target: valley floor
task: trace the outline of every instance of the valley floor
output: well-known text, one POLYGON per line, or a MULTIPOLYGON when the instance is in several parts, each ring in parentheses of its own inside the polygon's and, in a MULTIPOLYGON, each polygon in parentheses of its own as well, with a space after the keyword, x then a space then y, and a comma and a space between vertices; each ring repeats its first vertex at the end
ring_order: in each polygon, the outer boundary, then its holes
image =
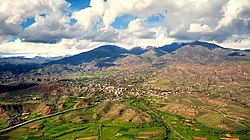
MULTIPOLYGON (((59 76, 50 81, 46 80, 37 82, 33 86, 22 89, 0 93, 0 127, 1 139, 61 139, 92 140, 99 139, 103 140, 130 139, 160 139, 215 140, 219 139, 228 140, 245 140, 250 139, 250 81, 250 73, 248 65, 241 65, 241 67, 229 66, 208 66, 179 64, 158 68, 152 68, 129 71, 115 70, 110 70, 98 73, 66 75, 59 76)), ((29 83, 33 82, 30 78, 25 80, 29 83)))

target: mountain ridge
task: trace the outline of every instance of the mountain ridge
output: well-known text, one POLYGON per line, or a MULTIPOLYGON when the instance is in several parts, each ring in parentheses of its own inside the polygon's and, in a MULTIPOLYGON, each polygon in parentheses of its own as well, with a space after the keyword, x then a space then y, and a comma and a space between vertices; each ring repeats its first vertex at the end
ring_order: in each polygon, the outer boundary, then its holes
POLYGON ((165 53, 171 53, 183 47, 183 46, 192 45, 192 46, 196 45, 200 45, 205 47, 211 50, 217 48, 224 48, 215 44, 211 43, 203 42, 199 41, 195 41, 193 42, 175 42, 171 44, 166 45, 159 47, 155 47, 149 46, 145 48, 139 47, 135 47, 131 49, 126 49, 122 47, 114 45, 104 45, 96 48, 92 50, 75 55, 63 58, 63 59, 47 63, 44 65, 61 64, 69 64, 76 65, 84 63, 87 63, 97 59, 99 59, 107 57, 117 57, 118 55, 125 54, 129 54, 142 55, 147 52, 151 50, 153 50, 159 55, 158 57, 163 55, 165 53))
MULTIPOLYGON (((18 65, 15 61, 11 61, 7 63, 2 63, 4 69, 0 70, 0 75, 7 71, 9 71, 15 74, 27 73, 30 71, 44 71, 44 73, 51 73, 47 70, 51 70, 57 68, 59 73, 64 71, 67 66, 66 71, 75 72, 82 72, 90 70, 88 69, 96 70, 101 69, 105 69, 109 67, 119 67, 123 68, 128 67, 150 66, 159 65, 159 64, 164 65, 172 63, 196 63, 200 64, 215 63, 219 63, 227 61, 246 61, 250 60, 250 53, 246 51, 231 49, 224 48, 218 45, 212 43, 197 41, 193 42, 177 42, 159 47, 149 46, 145 48, 139 47, 135 47, 131 49, 126 49, 122 47, 114 45, 104 45, 96 48, 92 50, 71 56, 65 57, 61 59, 47 62, 43 63, 38 63, 41 58, 39 57, 34 58, 35 61, 28 62, 23 65, 22 64, 18 65), (37 63, 30 63, 35 62, 37 63)), ((0 61, 4 61, 4 59, 0 59, 0 61)), ((56 73, 56 69, 54 73, 56 73)))

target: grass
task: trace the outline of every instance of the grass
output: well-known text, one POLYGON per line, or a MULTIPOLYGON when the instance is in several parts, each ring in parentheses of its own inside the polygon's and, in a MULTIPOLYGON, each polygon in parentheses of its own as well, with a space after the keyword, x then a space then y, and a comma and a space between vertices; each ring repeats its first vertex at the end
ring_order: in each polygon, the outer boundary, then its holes
MULTIPOLYGON (((56 139, 60 140, 69 139, 84 138, 89 137, 94 138, 98 138, 98 135, 101 134, 101 139, 106 140, 117 140, 115 139, 124 140, 135 139, 139 138, 160 139, 164 139, 166 136, 168 134, 168 139, 176 139, 178 138, 175 133, 166 133, 166 129, 161 122, 164 122, 171 125, 175 130, 183 136, 188 139, 192 139, 193 136, 204 137, 211 139, 219 139, 229 132, 233 137, 238 137, 242 139, 249 139, 249 131, 244 131, 232 133, 231 131, 224 131, 212 128, 202 124, 203 123, 210 123, 213 125, 217 125, 217 122, 213 122, 213 119, 217 119, 220 120, 224 117, 219 114, 211 114, 201 116, 198 120, 192 120, 189 122, 193 126, 186 126, 185 122, 186 119, 179 116, 165 113, 158 110, 153 111, 162 117, 157 116, 152 112, 147 112, 154 120, 154 122, 147 123, 143 124, 137 123, 125 122, 118 118, 113 120, 99 121, 95 121, 92 117, 93 111, 101 106, 95 106, 84 110, 80 110, 74 111, 42 120, 35 122, 26 126, 21 127, 6 134, 3 136, 10 136, 10 139, 56 139), (77 123, 73 121, 75 116, 89 120, 85 123, 77 123), (36 124, 43 124, 44 127, 37 129, 31 129, 30 127, 36 124), (48 137, 34 137, 35 134, 46 134, 48 137), (69 118, 65 118, 69 114, 73 116, 69 118), (200 119, 207 122, 200 123, 200 119), (99 131, 100 126, 102 126, 99 131)), ((143 110, 145 112, 150 110, 143 105, 144 101, 142 100, 139 101, 135 100, 127 100, 121 103, 125 104, 124 105, 143 110)), ((145 100, 145 105, 151 108, 155 107, 146 101, 145 100)), ((65 103, 68 107, 72 106, 74 102, 65 103)), ((250 122, 243 122, 246 126, 250 126, 250 122)))
MULTIPOLYGON (((165 121, 169 124, 179 133, 184 137, 188 139, 192 139, 192 136, 207 137, 205 138, 212 139, 219 139, 221 135, 209 134, 211 129, 212 130, 214 130, 203 125, 202 124, 195 121, 191 122, 192 126, 190 127, 185 125, 185 121, 186 119, 181 117, 170 114, 165 114, 164 112, 165 121)), ((171 133, 169 136, 170 139, 172 139, 176 138, 176 135, 175 135, 171 133)))
MULTIPOLYGON (((155 113, 162 118, 164 122, 172 126, 174 130, 178 132, 179 134, 188 139, 193 139, 193 136, 204 137, 208 138, 209 139, 220 139, 224 135, 233 131, 225 131, 217 129, 214 129, 194 120, 191 120, 186 122, 187 119, 184 118, 179 116, 165 113, 158 110, 154 110, 155 113)), ((216 116, 209 116, 212 114, 210 114, 206 117, 209 117, 209 119, 204 119, 208 124, 211 119, 215 120, 218 119, 224 119, 224 117, 219 114, 213 114, 216 116)), ((178 137, 176 133, 171 133, 168 133, 168 138, 171 139, 178 139, 178 137)), ((143 101, 138 102, 140 103, 136 102, 137 103, 131 102, 131 105, 139 107, 142 105, 140 105, 143 101)), ((149 113, 151 116, 155 121, 159 120, 157 116, 153 113, 149 113)), ((242 133, 241 131, 239 134, 233 136, 238 137, 243 134, 242 133)), ((145 104, 150 108, 152 108, 152 104, 145 104)), ((214 125, 217 125, 218 122, 214 122, 214 125)), ((242 135, 244 136, 246 135, 244 134, 242 135)))
POLYGON ((204 106, 205 105, 202 101, 201 103, 201 99, 200 101, 199 98, 194 97, 190 97, 192 95, 189 95, 189 97, 186 97, 185 98, 181 100, 181 104, 191 106, 191 105, 194 106, 204 106))
POLYGON ((95 136, 97 137, 98 136, 97 132, 97 128, 95 127, 90 127, 92 128, 83 129, 85 130, 76 131, 72 133, 68 133, 59 137, 55 138, 58 140, 66 140, 70 139, 83 138, 95 136))
POLYGON ((119 127, 102 127, 101 139, 105 140, 109 139, 110 140, 114 140, 118 139, 116 136, 117 132, 118 133, 120 129, 119 127))
POLYGON ((29 99, 31 100, 27 100, 21 103, 40 103, 42 101, 35 100, 29 99))
POLYGON ((118 126, 114 127, 108 126, 110 127, 104 126, 102 128, 102 135, 101 139, 105 139, 115 140, 119 139, 127 140, 139 137, 148 137, 156 139, 162 139, 165 137, 164 128, 162 127, 144 127, 142 126, 138 127, 134 127, 133 124, 132 125, 124 127, 122 126, 118 126))
POLYGON ((73 108, 73 106, 77 103, 75 102, 68 102, 63 104, 66 106, 65 109, 66 110, 72 108, 73 108))
POLYGON ((160 79, 156 81, 155 86, 161 88, 165 90, 173 90, 171 88, 167 86, 167 84, 169 81, 165 79, 160 79))
POLYGON ((214 113, 209 113, 201 116, 197 118, 198 121, 209 127, 217 129, 222 129, 227 130, 229 129, 233 131, 237 131, 242 130, 247 128, 242 124, 238 123, 237 123, 228 119, 224 117, 223 116, 223 115, 213 112, 214 113))
POLYGON ((17 139, 24 139, 28 137, 29 136, 33 135, 34 132, 28 131, 27 128, 23 127, 21 127, 17 129, 7 133, 1 136, 11 137, 9 138, 14 140, 17 139))
POLYGON ((77 74, 63 75, 73 79, 82 78, 86 78, 84 77, 89 78, 94 78, 102 76, 111 74, 117 72, 116 70, 104 70, 106 71, 91 73, 77 74))
POLYGON ((147 137, 158 139, 164 139, 165 135, 165 128, 163 127, 145 127, 147 128, 142 128, 138 134, 138 136, 142 136, 147 137))
POLYGON ((6 102, 0 101, 0 105, 4 105, 17 104, 16 102, 6 102))
MULTIPOLYGON (((250 139, 249 130, 246 129, 241 131, 236 131, 238 132, 224 130, 216 129, 209 127, 195 120, 191 120, 192 127, 186 126, 185 125, 185 121, 186 119, 179 116, 174 115, 170 114, 162 113, 166 119, 165 119, 167 123, 168 123, 179 133, 183 136, 188 139, 192 139, 193 136, 204 137, 206 137, 208 140, 219 139, 222 137, 225 137, 225 134, 230 134, 234 137, 246 138, 250 139), (172 123, 174 122, 175 124, 172 123)), ((169 139, 174 139, 175 135, 171 133, 169 136, 169 139)), ((247 123, 249 122, 244 122, 247 123)))
POLYGON ((221 121, 225 118, 223 116, 217 113, 208 113, 210 114, 206 114, 201 116, 196 119, 203 124, 212 128, 218 128, 218 124, 219 125, 223 122, 221 121))
MULTIPOLYGON (((102 135, 102 139, 112 138, 117 140, 116 134, 119 132, 125 135, 119 136, 119 139, 130 139, 133 137, 135 137, 140 130, 142 124, 124 122, 123 120, 117 119, 110 121, 96 122, 92 117, 93 111, 99 106, 94 106, 96 107, 91 107, 83 111, 74 111, 56 116, 38 121, 32 123, 22 127, 16 129, 6 134, 5 136, 10 136, 14 139, 19 139, 17 138, 24 139, 26 138, 31 139, 36 139, 44 137, 35 137, 34 134, 48 135, 44 138, 61 139, 69 139, 82 138, 87 137, 98 136, 98 129, 99 125, 103 125, 102 135), (74 117, 87 118, 88 122, 84 124, 82 123, 74 123, 74 117), (43 126, 38 129, 31 129, 30 127, 37 124, 43 126), (66 118, 67 114, 71 114, 71 118, 66 118)), ((69 102, 66 106, 70 106, 73 104, 69 102)), ((145 124, 145 127, 152 126, 152 125, 145 124)))
POLYGON ((0 130, 5 128, 7 126, 2 122, 0 122, 0 130))
POLYGON ((69 130, 73 128, 72 127, 68 122, 67 124, 63 124, 58 126, 53 127, 45 132, 49 134, 54 134, 65 131, 65 130, 69 130))

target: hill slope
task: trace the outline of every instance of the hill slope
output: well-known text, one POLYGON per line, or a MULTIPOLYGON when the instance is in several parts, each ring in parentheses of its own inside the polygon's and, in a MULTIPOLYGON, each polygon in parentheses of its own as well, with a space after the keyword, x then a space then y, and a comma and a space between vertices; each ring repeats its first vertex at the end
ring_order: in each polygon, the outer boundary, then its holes
POLYGON ((69 57, 64 58, 60 60, 47 63, 47 65, 56 64, 64 64, 79 65, 79 64, 91 62, 91 61, 96 60, 107 57, 114 57, 119 55, 128 53, 129 51, 123 48, 117 46, 111 45, 104 45, 106 46, 102 46, 87 52, 80 53, 80 54, 69 57))

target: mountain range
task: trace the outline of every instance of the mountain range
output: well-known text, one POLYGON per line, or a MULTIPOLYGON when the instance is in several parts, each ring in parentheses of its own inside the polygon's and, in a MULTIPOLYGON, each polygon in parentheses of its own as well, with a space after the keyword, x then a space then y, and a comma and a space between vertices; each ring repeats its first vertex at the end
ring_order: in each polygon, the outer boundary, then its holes
POLYGON ((47 71, 56 66, 61 71, 60 72, 64 71, 65 67, 73 72, 85 71, 85 69, 105 69, 110 67, 115 68, 123 69, 130 68, 136 68, 146 66, 153 66, 166 65, 170 63, 184 63, 207 64, 217 64, 228 61, 246 61, 250 60, 250 55, 249 50, 243 51, 242 50, 228 49, 222 47, 215 44, 205 42, 195 41, 193 42, 177 42, 159 47, 151 47, 144 48, 140 47, 136 47, 129 50, 118 46, 112 45, 106 45, 98 47, 92 50, 75 55, 63 58, 49 58, 37 57, 28 59, 28 58, 15 57, 13 58, 0 58, 0 66, 1 64, 0 75, 7 71, 17 75, 22 73, 26 73, 30 71, 47 71))

